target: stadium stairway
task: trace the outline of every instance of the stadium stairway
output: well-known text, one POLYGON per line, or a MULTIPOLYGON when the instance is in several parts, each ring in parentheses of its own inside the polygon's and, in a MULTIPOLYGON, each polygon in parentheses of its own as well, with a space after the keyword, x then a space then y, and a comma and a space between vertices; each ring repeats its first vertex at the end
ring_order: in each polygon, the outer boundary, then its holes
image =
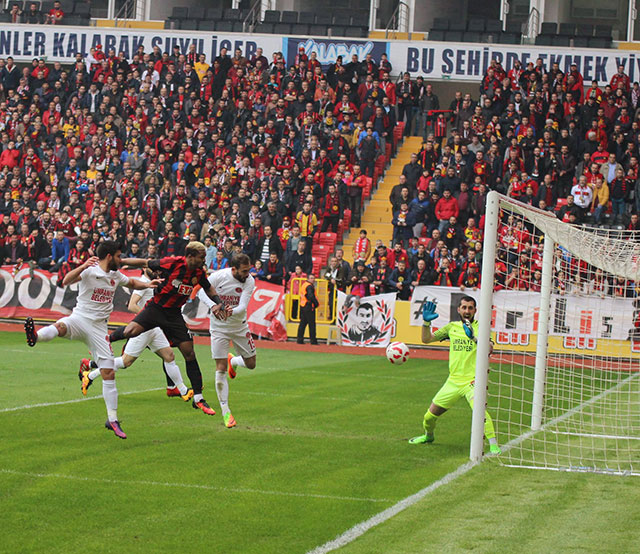
POLYGON ((365 207, 362 217, 361 226, 352 228, 350 234, 343 240, 344 258, 352 264, 352 251, 353 245, 358 238, 361 229, 366 229, 373 246, 378 239, 382 240, 385 245, 390 246, 393 234, 393 227, 391 223, 393 215, 389 198, 392 189, 399 181, 399 177, 402 173, 404 166, 409 163, 411 154, 419 151, 423 141, 422 137, 407 137, 399 148, 396 156, 387 170, 383 179, 365 207))

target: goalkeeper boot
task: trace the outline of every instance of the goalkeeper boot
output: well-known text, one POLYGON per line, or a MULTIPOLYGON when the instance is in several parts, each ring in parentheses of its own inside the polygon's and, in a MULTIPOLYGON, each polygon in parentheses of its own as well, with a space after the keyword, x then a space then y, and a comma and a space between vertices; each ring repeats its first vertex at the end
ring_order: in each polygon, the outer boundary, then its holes
POLYGON ((167 397, 177 397, 181 396, 180 392, 178 388, 174 386, 175 387, 167 387, 166 392, 167 397))
POLYGON ((233 357, 231 353, 229 353, 228 356, 228 364, 227 368, 229 377, 230 379, 234 379, 235 378, 237 374, 234 367, 232 365, 231 361, 233 357))
POLYGON ((30 347, 34 347, 37 341, 37 334, 35 330, 35 326, 34 321, 32 317, 27 317, 24 324, 24 328, 26 336, 27 343, 30 347))
POLYGON ((231 412, 228 412, 227 414, 223 416, 225 427, 230 428, 235 427, 236 425, 236 421, 231 412))
POLYGON ((86 396, 88 388, 92 385, 93 381, 89 376, 89 371, 86 370, 82 372, 81 379, 81 390, 83 395, 86 396))
POLYGON ((106 421, 105 428, 114 432, 115 436, 122 439, 126 439, 127 436, 122 429, 119 422, 117 421, 106 421))
POLYGON ((490 454, 497 455, 501 454, 501 450, 498 444, 497 443, 495 444, 490 444, 490 454))
POLYGON ((216 411, 212 409, 204 399, 202 399, 196 402, 195 399, 192 403, 192 406, 194 409, 201 410, 206 414, 209 415, 215 415, 216 411))
POLYGON ((413 438, 408 441, 411 444, 422 444, 434 442, 435 438, 433 434, 424 434, 413 438))
POLYGON ((187 402, 193 398, 194 392, 193 394, 193 389, 189 388, 185 394, 180 396, 185 402, 187 402))

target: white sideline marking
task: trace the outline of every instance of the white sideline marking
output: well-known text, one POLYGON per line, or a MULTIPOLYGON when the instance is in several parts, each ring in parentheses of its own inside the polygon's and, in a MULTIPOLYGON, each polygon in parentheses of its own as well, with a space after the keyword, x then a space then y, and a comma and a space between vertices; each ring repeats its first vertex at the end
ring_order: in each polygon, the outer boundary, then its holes
POLYGON ((414 494, 409 496, 383 511, 376 514, 370 518, 357 524, 334 539, 323 544, 308 552, 308 554, 324 554, 342 547, 353 541, 372 528, 384 522, 418 502, 435 490, 447 484, 463 475, 476 466, 480 462, 467 462, 445 476, 414 494))
POLYGON ((185 488, 233 493, 262 494, 266 495, 322 499, 361 502, 384 503, 393 502, 389 499, 358 497, 328 495, 308 493, 291 492, 246 488, 236 488, 220 487, 202 484, 176 483, 141 480, 129 480, 98 478, 54 473, 43 473, 19 471, 8 469, 0 469, 0 474, 6 474, 39 478, 55 478, 87 482, 93 482, 106 484, 129 485, 155 486, 173 488, 177 489, 185 488))
MULTIPOLYGON (((42 407, 46 407, 70 404, 83 402, 98 399, 102 399, 102 395, 98 395, 96 396, 92 396, 62 401, 42 403, 32 404, 9 408, 0 409, 0 413, 12 412, 17 411, 42 407)), ((119 392, 119 396, 124 396, 144 393, 163 390, 165 388, 160 387, 156 388, 152 388, 143 390, 123 392, 119 392)))
MULTIPOLYGON (((308 554, 325 554, 351 543, 372 528, 388 520, 419 501, 435 490, 449 483, 468 472, 474 467, 490 456, 486 456, 478 462, 467 462, 442 478, 414 494, 398 502, 389 508, 352 527, 334 539, 323 544, 308 552, 308 554)), ((609 394, 621 388, 637 377, 639 374, 633 374, 620 382, 615 386, 582 403, 563 414, 547 422, 538 430, 533 430, 513 439, 501 447, 503 454, 540 431, 544 431, 548 428, 570 417, 582 409, 600 400, 609 394)))

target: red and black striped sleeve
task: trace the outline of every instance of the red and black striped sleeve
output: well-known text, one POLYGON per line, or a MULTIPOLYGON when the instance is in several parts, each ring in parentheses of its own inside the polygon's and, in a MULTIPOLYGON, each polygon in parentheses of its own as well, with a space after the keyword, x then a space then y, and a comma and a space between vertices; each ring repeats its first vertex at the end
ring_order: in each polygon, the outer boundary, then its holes
POLYGON ((155 260, 151 260, 148 262, 148 266, 151 270, 156 271, 169 272, 173 269, 175 262, 180 258, 174 257, 166 257, 159 259, 155 260))
POLYGON ((200 286, 205 290, 209 290, 212 286, 210 282, 207 277, 206 271, 202 270, 200 273, 200 277, 199 282, 200 286))

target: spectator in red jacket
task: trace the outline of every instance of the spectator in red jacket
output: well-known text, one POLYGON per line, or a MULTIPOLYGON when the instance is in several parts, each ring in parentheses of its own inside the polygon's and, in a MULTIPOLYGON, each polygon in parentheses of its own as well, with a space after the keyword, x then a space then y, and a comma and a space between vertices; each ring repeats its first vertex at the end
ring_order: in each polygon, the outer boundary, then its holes
POLYGON ((456 198, 454 198, 449 189, 445 189, 442 196, 437 202, 435 210, 436 216, 439 222, 439 229, 442 234, 449 224, 449 219, 451 216, 458 218, 459 214, 459 207, 456 198))

